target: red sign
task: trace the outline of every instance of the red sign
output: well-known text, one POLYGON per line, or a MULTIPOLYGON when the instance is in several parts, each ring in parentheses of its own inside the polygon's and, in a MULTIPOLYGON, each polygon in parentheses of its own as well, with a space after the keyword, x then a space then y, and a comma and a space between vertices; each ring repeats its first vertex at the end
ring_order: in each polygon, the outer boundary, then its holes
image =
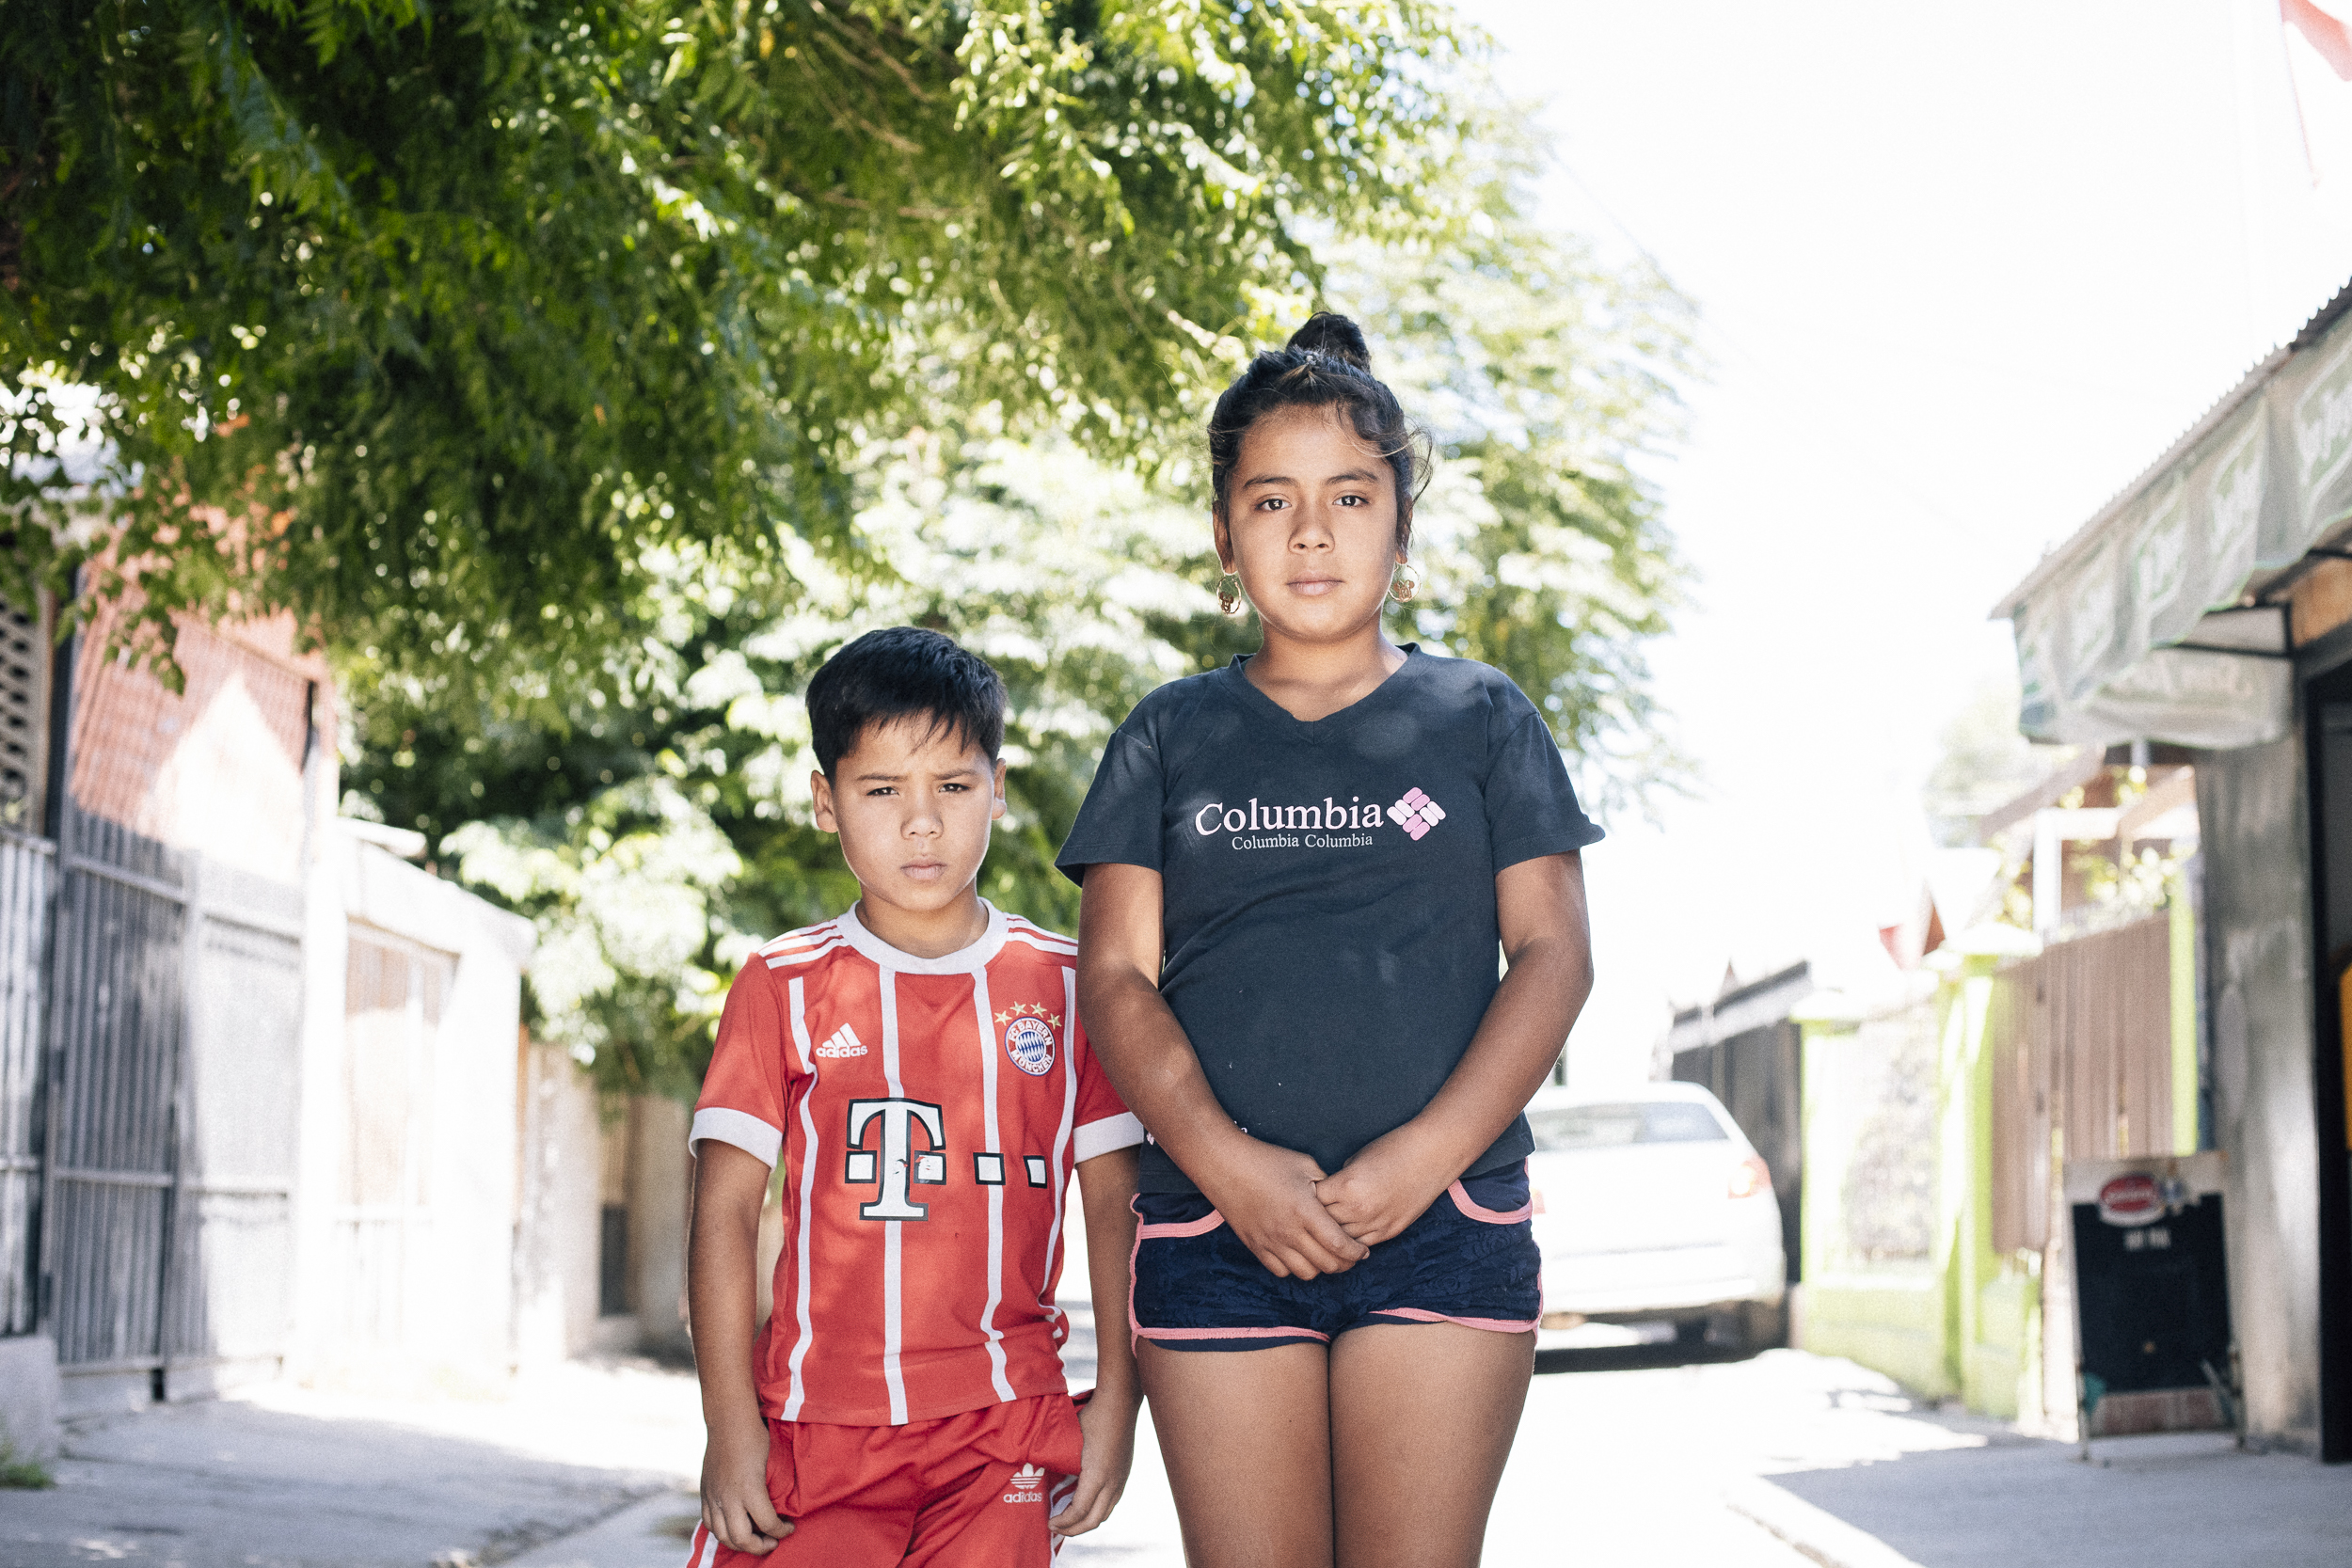
POLYGON ((2101 1219, 2110 1225, 2132 1227, 2148 1224, 2165 1216, 2168 1207, 2160 1184, 2154 1177, 2144 1174, 2127 1174, 2110 1180, 2101 1186, 2098 1196, 2098 1212, 2101 1219))

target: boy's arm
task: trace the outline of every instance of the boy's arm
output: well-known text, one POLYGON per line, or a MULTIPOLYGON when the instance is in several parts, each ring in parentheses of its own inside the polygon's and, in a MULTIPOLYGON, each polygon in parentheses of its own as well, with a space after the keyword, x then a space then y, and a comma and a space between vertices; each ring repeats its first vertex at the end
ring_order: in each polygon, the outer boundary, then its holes
POLYGON ((1097 1377, 1094 1394, 1079 1416, 1085 1446, 1077 1488, 1069 1505, 1049 1523, 1056 1533, 1066 1536, 1091 1530, 1107 1517, 1122 1494, 1132 1464, 1136 1423, 1142 1398, 1129 1330, 1129 1269, 1137 1221, 1131 1203, 1136 1189, 1139 1149, 1130 1147, 1096 1156, 1078 1164, 1095 1325, 1097 1377))
POLYGON ((768 1166, 751 1153, 715 1138, 697 1143, 689 1253, 689 1299, 693 1349, 708 1435, 701 1481, 702 1517, 714 1535, 735 1551, 765 1555, 793 1529, 777 1514, 766 1486, 771 1436, 759 1407, 753 1363, 758 1222, 770 1175, 768 1166))

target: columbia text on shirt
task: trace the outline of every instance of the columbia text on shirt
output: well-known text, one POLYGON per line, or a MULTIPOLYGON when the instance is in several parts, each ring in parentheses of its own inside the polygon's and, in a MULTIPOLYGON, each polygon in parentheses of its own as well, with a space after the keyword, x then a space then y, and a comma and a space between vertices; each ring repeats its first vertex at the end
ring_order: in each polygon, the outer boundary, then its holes
MULTIPOLYGON (((1314 721, 1297 720, 1248 682, 1246 660, 1163 686, 1141 701, 1111 739, 1057 864, 1074 878, 1104 862, 1141 865, 1162 876, 1165 964, 1158 983, 1222 1108, 1251 1136, 1308 1154, 1334 1173, 1367 1144, 1420 1114, 1463 1057, 1499 985, 1498 872, 1530 858, 1580 851, 1602 835, 1579 806, 1556 741, 1537 707, 1502 673, 1476 661, 1429 656, 1408 645, 1406 662, 1363 699, 1314 721)), ((1139 1163, 1144 1193, 1194 1193, 1198 1186, 1153 1145, 1139 1163)), ((1526 1156, 1533 1141, 1519 1117, 1463 1174, 1483 1175, 1526 1156)))
POLYGON ((774 1273, 773 1314, 754 1350, 762 1409, 771 1418, 850 1425, 904 1424, 1066 1389, 1058 1354, 1069 1325, 1052 1301, 1064 1257, 1065 1197, 1076 1163, 1142 1142, 1143 1131, 1096 1065, 1075 1014, 1075 943, 987 905, 987 933, 970 947, 937 959, 918 958, 882 942, 850 912, 772 941, 745 963, 728 998, 689 1143, 717 1138, 784 1169, 785 1247, 774 1273))

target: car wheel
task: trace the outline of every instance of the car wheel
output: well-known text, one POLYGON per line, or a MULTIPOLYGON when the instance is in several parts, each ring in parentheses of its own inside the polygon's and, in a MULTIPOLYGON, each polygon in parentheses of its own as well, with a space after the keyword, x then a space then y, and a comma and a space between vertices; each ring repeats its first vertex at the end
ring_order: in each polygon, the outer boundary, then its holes
POLYGON ((1749 1302, 1743 1304, 1740 1314, 1740 1333, 1743 1350, 1750 1354, 1786 1345, 1788 1320, 1785 1302, 1778 1304, 1749 1302))

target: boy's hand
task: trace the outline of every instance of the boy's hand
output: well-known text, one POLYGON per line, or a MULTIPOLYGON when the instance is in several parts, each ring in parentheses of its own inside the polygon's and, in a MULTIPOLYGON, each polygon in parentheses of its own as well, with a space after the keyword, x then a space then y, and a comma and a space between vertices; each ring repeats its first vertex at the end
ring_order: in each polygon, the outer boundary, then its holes
POLYGON ((1433 1163, 1401 1129, 1363 1148, 1338 1174, 1321 1180, 1314 1188, 1327 1212, 1352 1239, 1367 1247, 1393 1239, 1424 1213, 1458 1175, 1448 1164, 1433 1163))
POLYGON ((1344 1272, 1368 1255, 1369 1247, 1351 1238, 1317 1196, 1316 1184, 1325 1175, 1311 1157, 1242 1135, 1226 1147, 1200 1184, 1235 1233, 1264 1266, 1276 1275, 1303 1279, 1344 1272))
POLYGON ((1122 1399, 1099 1388, 1077 1416, 1084 1439, 1082 1462, 1075 1493, 1064 1511, 1049 1520, 1049 1528, 1059 1536, 1072 1536, 1094 1529, 1107 1518, 1123 1493, 1132 1465, 1138 1402, 1133 1395, 1122 1399))
POLYGON ((701 1479, 702 1519, 714 1534, 732 1550, 757 1555, 767 1554, 794 1530, 792 1524, 779 1516, 768 1493, 766 1477, 771 1437, 766 1422, 755 1417, 747 1425, 710 1428, 701 1479))

